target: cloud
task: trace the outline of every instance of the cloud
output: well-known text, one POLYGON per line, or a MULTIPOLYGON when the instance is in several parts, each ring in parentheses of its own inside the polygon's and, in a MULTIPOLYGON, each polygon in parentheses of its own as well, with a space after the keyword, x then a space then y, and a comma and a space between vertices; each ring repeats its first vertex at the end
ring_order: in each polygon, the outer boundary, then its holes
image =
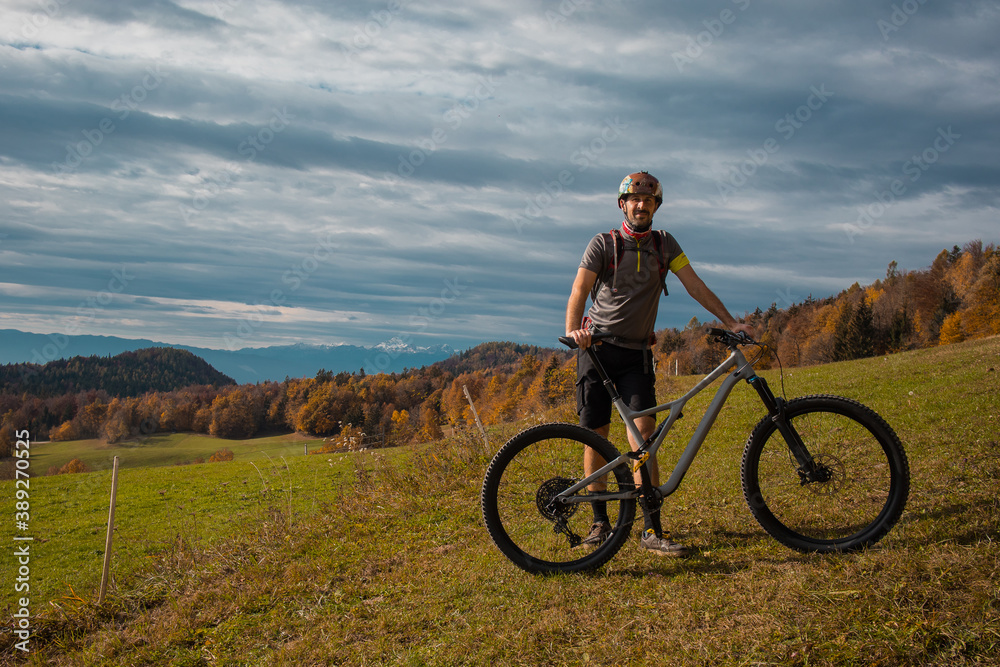
MULTIPOLYGON (((80 0, 12 4, 0 49, 0 256, 7 272, 0 296, 4 327, 48 332, 66 324, 89 297, 109 301, 85 317, 86 331, 219 347, 235 335, 247 345, 301 342, 373 344, 401 334, 460 347, 498 338, 554 345, 576 266, 589 237, 619 223, 615 191, 623 175, 642 167, 662 178, 667 198, 655 221, 677 237, 702 275, 735 313, 810 294, 818 298, 881 277, 890 260, 912 270, 927 265, 940 249, 977 238, 996 243, 998 144, 995 34, 1000 17, 994 3, 759 3, 746 0, 666 4, 638 0, 445 4, 381 1, 342 4, 243 0, 131 3, 127 6, 80 0), (115 270, 134 276, 118 291, 108 290, 115 270)), ((692 317, 709 318, 675 283, 661 309, 660 326, 682 326, 692 317)))

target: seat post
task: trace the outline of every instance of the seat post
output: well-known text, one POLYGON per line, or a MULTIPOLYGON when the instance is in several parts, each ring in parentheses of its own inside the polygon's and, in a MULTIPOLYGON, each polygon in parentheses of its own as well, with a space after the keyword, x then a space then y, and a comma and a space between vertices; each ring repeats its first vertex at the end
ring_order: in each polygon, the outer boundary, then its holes
POLYGON ((590 357, 604 385, 611 397, 613 403, 621 398, 614 384, 596 355, 592 344, 585 351, 590 357))

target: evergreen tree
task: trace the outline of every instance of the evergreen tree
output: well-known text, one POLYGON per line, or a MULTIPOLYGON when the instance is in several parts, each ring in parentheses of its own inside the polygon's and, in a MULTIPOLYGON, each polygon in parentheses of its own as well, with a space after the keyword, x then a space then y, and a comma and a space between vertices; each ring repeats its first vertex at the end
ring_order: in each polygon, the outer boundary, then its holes
POLYGON ((889 329, 887 337, 887 342, 888 346, 891 351, 899 351, 905 348, 907 342, 913 331, 913 324, 907 313, 905 305, 894 313, 889 329))
POLYGON ((853 308, 849 303, 845 304, 836 325, 834 343, 834 360, 841 361, 873 356, 877 348, 877 332, 874 325, 872 309, 862 297, 853 308))
POLYGON ((862 299, 855 308, 853 313, 848 323, 845 344, 845 351, 848 359, 855 359, 873 356, 877 349, 876 331, 873 320, 872 311, 866 300, 862 299))

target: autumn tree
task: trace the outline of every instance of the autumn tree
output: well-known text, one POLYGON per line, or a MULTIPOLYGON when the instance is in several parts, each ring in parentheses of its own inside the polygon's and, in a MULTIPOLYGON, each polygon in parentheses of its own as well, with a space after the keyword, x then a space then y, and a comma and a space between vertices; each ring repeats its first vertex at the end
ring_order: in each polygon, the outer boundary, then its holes
POLYGON ((939 338, 939 344, 942 345, 957 343, 965 340, 962 324, 962 316, 960 312, 955 312, 945 317, 940 329, 939 338))
POLYGON ((836 326, 840 313, 840 307, 833 301, 820 305, 813 310, 811 320, 807 328, 808 333, 801 347, 799 363, 804 365, 825 363, 834 360, 834 346, 836 335, 836 326))
POLYGON ((300 409, 296 417, 295 426, 297 430, 315 435, 326 436, 337 432, 341 426, 343 414, 343 404, 341 400, 342 389, 330 382, 322 383, 311 392, 308 400, 300 409))
POLYGON ((77 434, 79 438, 94 438, 98 437, 102 430, 103 425, 108 412, 108 406, 98 398, 93 402, 88 404, 79 410, 73 421, 77 434))
POLYGON ((391 417, 392 428, 390 438, 392 442, 403 444, 407 443, 412 438, 414 429, 411 420, 409 412, 405 410, 394 410, 391 417))
POLYGON ((156 392, 148 392, 141 397, 134 403, 133 414, 134 425, 140 435, 150 435, 156 432, 160 429, 161 401, 161 395, 156 392))
POLYGON ((975 338, 1000 334, 1000 252, 991 245, 984 251, 982 264, 975 282, 967 293, 966 308, 963 312, 963 326, 968 336, 975 338))
POLYGON ((230 439, 238 439, 249 438, 256 433, 258 421, 258 410, 259 406, 255 406, 249 391, 242 390, 237 388, 218 395, 211 405, 210 412, 209 435, 230 439))
POLYGON ((303 406, 308 402, 312 388, 317 384, 313 378, 286 380, 284 396, 282 402, 284 409, 284 423, 289 429, 298 430, 298 418, 303 406))
POLYGON ((225 462, 234 460, 234 453, 228 448, 224 448, 213 453, 208 460, 209 463, 220 462, 225 462))
POLYGON ((195 412, 192 419, 192 430, 197 433, 201 433, 208 434, 212 423, 213 413, 211 405, 199 407, 195 412))
POLYGON ((522 359, 520 367, 504 384, 501 395, 497 396, 498 400, 494 403, 492 417, 494 422, 505 422, 516 418, 522 402, 526 395, 527 391, 541 367, 541 363, 533 354, 527 354, 522 359))
POLYGON ((966 244, 962 250, 948 265, 944 270, 943 279, 950 287, 952 292, 956 295, 957 299, 964 302, 977 281, 985 259, 984 247, 980 239, 966 244))
POLYGON ((492 376, 487 383, 481 398, 481 408, 479 408, 479 412, 481 420, 484 424, 493 424, 502 421, 502 407, 507 398, 505 389, 507 377, 505 374, 500 373, 492 376))
POLYGON ((89 467, 81 460, 77 458, 74 458, 59 469, 59 474, 70 474, 88 472, 90 471, 89 467))
POLYGON ((521 406, 524 411, 538 412, 549 409, 564 401, 568 400, 574 394, 576 377, 575 362, 562 363, 562 355, 552 354, 544 363, 544 367, 537 372, 534 379, 526 391, 521 406))
POLYGON ((439 440, 444 437, 440 424, 440 414, 433 401, 428 399, 421 407, 420 412, 419 425, 417 433, 417 440, 420 442, 427 442, 439 440))
POLYGON ((157 423, 160 428, 166 431, 189 431, 193 430, 194 415, 198 404, 189 396, 178 395, 172 392, 163 398, 160 402, 157 423))
POLYGON ((69 441, 79 439, 76 429, 72 420, 69 420, 64 422, 59 426, 51 430, 49 434, 50 441, 69 441))
POLYGON ((115 444, 129 437, 132 431, 134 423, 134 402, 130 399, 121 399, 115 398, 108 407, 105 419, 101 429, 101 434, 108 444, 115 444))

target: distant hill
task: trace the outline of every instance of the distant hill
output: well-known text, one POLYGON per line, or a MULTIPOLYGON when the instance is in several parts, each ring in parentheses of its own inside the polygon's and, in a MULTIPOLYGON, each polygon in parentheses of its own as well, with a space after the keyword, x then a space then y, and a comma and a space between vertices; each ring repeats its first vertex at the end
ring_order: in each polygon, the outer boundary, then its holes
POLYGON ((293 345, 227 350, 168 344, 144 339, 127 339, 109 336, 49 334, 38 334, 12 330, 0 330, 0 363, 26 363, 43 364, 61 358, 96 355, 106 356, 153 347, 164 347, 188 350, 240 384, 314 376, 320 370, 355 373, 364 369, 365 373, 394 372, 423 367, 451 356, 455 351, 446 345, 423 348, 410 347, 396 340, 370 347, 346 345, 293 345))
POLYGON ((524 357, 529 354, 539 358, 546 357, 554 352, 560 353, 567 358, 573 353, 563 348, 562 352, 548 348, 543 348, 538 346, 508 342, 487 342, 453 355, 447 359, 434 363, 433 366, 456 376, 466 372, 485 371, 489 374, 502 373, 508 374, 517 371, 524 357))
POLYGON ((96 389, 105 390, 110 396, 125 397, 139 396, 151 391, 170 391, 192 385, 206 385, 221 386, 235 384, 234 380, 218 371, 209 364, 189 351, 170 348, 148 348, 107 357, 94 356, 54 360, 44 364, 8 364, 0 367, 0 394, 27 394, 43 398, 96 389))

